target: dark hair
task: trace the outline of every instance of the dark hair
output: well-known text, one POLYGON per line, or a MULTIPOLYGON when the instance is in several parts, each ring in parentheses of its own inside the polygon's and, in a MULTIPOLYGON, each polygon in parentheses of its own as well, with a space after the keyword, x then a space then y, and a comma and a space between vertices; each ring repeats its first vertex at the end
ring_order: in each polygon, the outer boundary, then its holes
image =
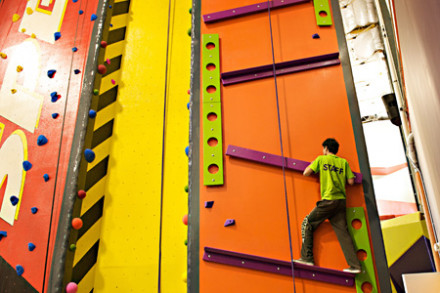
POLYGON ((337 154, 339 148, 339 144, 336 140, 332 138, 329 138, 325 140, 322 145, 323 147, 327 147, 330 153, 337 154))

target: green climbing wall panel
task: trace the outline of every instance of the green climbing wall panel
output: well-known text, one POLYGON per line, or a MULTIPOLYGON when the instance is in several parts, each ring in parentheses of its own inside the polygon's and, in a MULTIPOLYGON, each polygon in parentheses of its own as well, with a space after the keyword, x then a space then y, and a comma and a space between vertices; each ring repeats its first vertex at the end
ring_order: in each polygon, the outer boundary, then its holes
POLYGON ((316 19, 318 27, 319 26, 328 26, 332 25, 332 20, 331 13, 329 5, 328 0, 314 0, 314 4, 316 19))
POLYGON ((203 58, 202 69, 202 85, 203 117, 202 121, 203 125, 203 163, 204 185, 221 185, 224 183, 223 168, 223 152, 222 129, 220 72, 219 43, 219 38, 218 34, 204 34, 202 38, 202 54, 203 58))
POLYGON ((361 262, 362 266, 362 272, 356 275, 356 284, 357 292, 363 293, 362 286, 366 286, 366 282, 372 285, 372 293, 376 293, 378 292, 376 283, 375 272, 370 245, 369 235, 364 211, 362 207, 357 207, 353 208, 347 208, 347 219, 348 229, 354 241, 354 245, 357 252, 361 251, 365 252, 364 255, 366 254, 366 258, 361 262))

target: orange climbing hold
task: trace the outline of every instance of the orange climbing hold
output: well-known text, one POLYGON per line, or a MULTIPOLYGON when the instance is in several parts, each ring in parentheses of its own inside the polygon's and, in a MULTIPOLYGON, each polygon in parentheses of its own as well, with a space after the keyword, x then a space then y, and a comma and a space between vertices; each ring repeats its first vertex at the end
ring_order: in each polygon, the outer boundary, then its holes
POLYGON ((19 72, 23 71, 23 67, 19 65, 18 65, 16 70, 18 71, 16 72, 19 72))
POLYGON ((11 89, 11 93, 14 94, 18 91, 15 89, 11 89))
POLYGON ((72 221, 72 227, 76 230, 77 230, 81 229, 83 225, 83 221, 79 218, 74 218, 72 221))
POLYGON ((0 52, 0 56, 2 59, 6 59, 7 58, 7 54, 6 54, 2 52, 0 52))

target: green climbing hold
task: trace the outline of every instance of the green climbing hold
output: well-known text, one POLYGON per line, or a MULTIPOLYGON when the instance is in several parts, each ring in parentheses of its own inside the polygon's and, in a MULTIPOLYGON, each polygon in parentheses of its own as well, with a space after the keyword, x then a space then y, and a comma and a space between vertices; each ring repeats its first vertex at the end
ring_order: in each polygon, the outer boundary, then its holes
POLYGON ((189 13, 192 14, 192 8, 193 7, 189 8, 189 13))
POLYGON ((189 28, 187 32, 189 37, 190 35, 191 37, 191 28, 189 28))
POLYGON ((184 243, 187 247, 188 242, 187 238, 184 242, 184 243))
POLYGON ((94 95, 98 95, 99 94, 99 90, 98 89, 94 89, 93 93, 94 95))
POLYGON ((76 249, 76 245, 75 244, 71 244, 69 248, 70 251, 75 251, 76 249))
POLYGON ((187 184, 184 188, 185 192, 188 193, 189 189, 187 184))

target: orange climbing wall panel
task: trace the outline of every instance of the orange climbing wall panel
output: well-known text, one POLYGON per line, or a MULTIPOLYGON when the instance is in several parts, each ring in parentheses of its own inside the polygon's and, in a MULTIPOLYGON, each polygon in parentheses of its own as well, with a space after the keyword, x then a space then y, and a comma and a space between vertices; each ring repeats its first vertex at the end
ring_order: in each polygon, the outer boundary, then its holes
MULTIPOLYGON (((282 169, 224 156, 225 185, 216 187, 206 187, 200 179, 200 292, 293 292, 292 278, 202 261, 205 246, 248 254, 289 261, 290 257, 282 169), (237 225, 229 227, 222 226, 226 219, 235 219, 237 225), (204 208, 204 201, 215 201, 213 209, 204 208)), ((329 137, 337 138, 341 146, 338 155, 347 159, 353 171, 360 172, 344 80, 341 65, 317 69, 277 77, 284 151, 285 156, 310 162, 322 153, 322 142, 329 137)), ((221 87, 224 151, 229 144, 265 152, 281 155, 279 139, 274 78, 221 87)), ((313 2, 273 10, 272 14, 275 60, 280 62, 338 52, 338 44, 334 26, 321 28, 316 25, 313 2), (314 33, 320 34, 320 39, 311 39, 314 33)), ((207 25, 202 21, 202 34, 220 34, 220 72, 225 72, 264 65, 272 64, 271 44, 268 13, 265 12, 207 25)), ((286 171, 287 191, 288 195, 294 258, 300 258, 301 228, 302 220, 313 208, 320 198, 318 177, 308 178, 297 172, 286 171)), ((318 266, 341 270, 347 267, 340 245, 329 223, 325 221, 315 233, 315 261, 318 266)), ((347 287, 295 278, 296 292, 356 292, 356 287, 347 287)), ((201 15, 257 3, 263 1, 203 0, 201 15)), ((365 207, 362 185, 347 187, 347 207, 365 207)), ((203 176, 202 163, 199 173, 203 176)), ((204 149, 201 141, 200 150, 204 149)))
MULTIPOLYGON (((53 12, 49 14, 44 12, 44 1, 30 0, 3 0, 0 4, 0 51, 7 54, 7 59, 0 59, 0 184, 7 175, 7 180, 0 189, 0 231, 7 231, 7 236, 0 241, 0 257, 14 269, 18 265, 23 266, 24 272, 20 280, 29 283, 38 293, 43 291, 44 282, 48 280, 54 241, 66 176, 75 124, 85 63, 88 55, 89 43, 94 23, 90 19, 92 13, 96 13, 98 0, 73 2, 66 0, 53 0, 48 8, 53 12), (19 197, 18 209, 14 212, 9 200, 11 194, 19 197), (34 167, 24 173, 21 159, 30 161, 34 167), (43 135, 49 140, 45 146, 37 146, 38 135, 43 135), (50 93, 56 91, 61 97, 52 103, 50 93), (49 69, 58 70, 52 79, 46 75, 49 69), (11 139, 18 135, 22 143, 10 144, 11 139), (36 245, 35 251, 30 252, 27 247, 30 241, 36 245), (53 34, 57 31, 61 32, 61 38, 55 42, 53 34), (13 14, 19 14, 19 21, 13 22, 13 14), (46 183, 43 179, 43 174, 48 174, 50 178, 46 183), (31 213, 31 207, 38 207, 36 215, 31 213), (17 65, 23 66, 23 72, 17 73, 17 65), (22 183, 17 188, 12 183, 17 180, 22 183), (52 119, 52 113, 59 113, 59 118, 52 119), (79 49, 75 54, 71 49, 75 46, 79 49), (12 212, 16 213, 13 218, 6 216, 12 212), (74 69, 79 69, 82 73, 74 74, 74 69), (84 11, 83 15, 78 14, 80 9, 84 11), (38 11, 37 2, 41 2, 38 11), (10 158, 21 158, 14 161, 10 158), (11 94, 13 89, 17 92, 11 94)), ((14 285, 6 280, 6 270, 1 270, 0 274, 3 279, 1 290, 19 290, 10 288, 14 285)))

